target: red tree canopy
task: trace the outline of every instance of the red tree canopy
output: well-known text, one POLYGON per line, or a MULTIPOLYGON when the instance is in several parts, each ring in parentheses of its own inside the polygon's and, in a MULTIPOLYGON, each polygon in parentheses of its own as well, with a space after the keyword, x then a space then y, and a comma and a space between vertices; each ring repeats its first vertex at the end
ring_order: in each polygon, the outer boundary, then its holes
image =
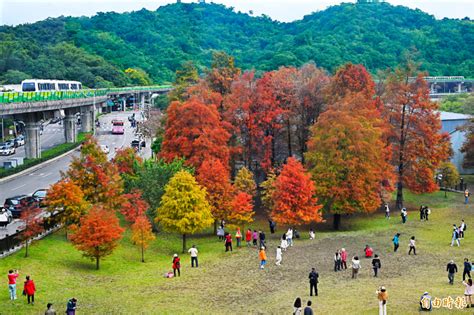
POLYGON ((356 65, 349 63, 338 69, 338 70, 332 79, 328 89, 328 98, 332 100, 333 102, 345 97, 349 93, 353 94, 356 93, 361 93, 365 98, 370 99, 375 95, 375 84, 371 76, 363 65, 360 64, 356 65))
POLYGON ((317 204, 318 200, 314 197, 315 193, 315 187, 310 175, 305 170, 301 163, 294 158, 289 158, 275 182, 275 190, 273 194, 274 204, 273 208, 271 212, 271 217, 277 222, 286 224, 297 225, 306 224, 312 222, 318 222, 322 221, 321 210, 322 206, 317 204))
POLYGON ((82 217, 80 221, 80 226, 74 226, 71 241, 77 249, 83 252, 84 256, 96 260, 96 268, 99 269, 99 260, 104 257, 111 254, 118 244, 118 241, 121 239, 124 229, 119 226, 119 221, 114 212, 99 205, 94 205, 86 216, 82 217))
POLYGON ((211 105, 207 106, 193 98, 183 103, 173 102, 167 110, 168 117, 162 149, 160 156, 164 159, 169 162, 176 158, 185 158, 187 165, 194 166, 197 170, 205 160, 214 159, 219 159, 227 168, 229 159, 229 150, 227 145, 230 135, 222 126, 220 116, 215 107, 211 105))
POLYGON ((233 198, 231 205, 231 210, 227 218, 230 223, 239 226, 243 224, 249 223, 253 222, 253 217, 255 213, 253 210, 253 203, 252 196, 244 192, 238 192, 233 198))
POLYGON ((134 223, 137 217, 144 215, 147 210, 150 206, 142 197, 142 193, 139 189, 135 189, 130 193, 123 195, 124 199, 120 212, 124 215, 125 219, 130 223, 134 223))
POLYGON ((129 148, 120 149, 116 152, 114 157, 112 161, 117 167, 120 174, 124 174, 133 175, 134 173, 134 163, 142 163, 142 158, 137 155, 134 149, 127 147, 129 148))

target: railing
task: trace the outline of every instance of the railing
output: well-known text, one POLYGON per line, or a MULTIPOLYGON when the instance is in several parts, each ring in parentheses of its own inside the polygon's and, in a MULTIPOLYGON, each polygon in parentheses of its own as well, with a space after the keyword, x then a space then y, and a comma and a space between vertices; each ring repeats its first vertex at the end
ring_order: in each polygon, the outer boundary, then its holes
POLYGON ((160 85, 160 86, 132 87, 120 88, 98 89, 93 89, 73 91, 54 91, 32 92, 6 92, 0 93, 0 104, 17 103, 44 101, 52 101, 68 99, 91 98, 91 97, 104 96, 113 93, 132 91, 150 91, 171 89, 171 85, 160 85))

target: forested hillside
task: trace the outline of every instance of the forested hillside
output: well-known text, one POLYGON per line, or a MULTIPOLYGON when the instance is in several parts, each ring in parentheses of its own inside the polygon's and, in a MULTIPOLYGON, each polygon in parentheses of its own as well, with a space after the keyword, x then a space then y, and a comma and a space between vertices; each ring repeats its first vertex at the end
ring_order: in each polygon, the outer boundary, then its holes
POLYGON ((0 80, 4 83, 17 83, 27 77, 76 79, 91 87, 119 86, 147 82, 147 74, 156 84, 173 80, 175 71, 184 61, 193 60, 201 71, 210 64, 212 51, 221 50, 235 56, 237 65, 244 69, 271 70, 283 65, 299 66, 309 61, 315 61, 317 65, 332 71, 345 62, 362 63, 372 72, 394 66, 400 62, 405 51, 415 49, 422 68, 432 75, 474 75, 474 24, 473 20, 438 20, 422 11, 386 4, 341 4, 307 16, 302 20, 289 23, 281 23, 264 16, 254 17, 217 4, 188 4, 178 3, 161 7, 155 11, 142 10, 125 14, 109 13, 100 13, 93 17, 62 17, 14 27, 0 26, 0 80), (138 78, 124 71, 129 68, 143 69, 146 73, 139 72, 138 78))

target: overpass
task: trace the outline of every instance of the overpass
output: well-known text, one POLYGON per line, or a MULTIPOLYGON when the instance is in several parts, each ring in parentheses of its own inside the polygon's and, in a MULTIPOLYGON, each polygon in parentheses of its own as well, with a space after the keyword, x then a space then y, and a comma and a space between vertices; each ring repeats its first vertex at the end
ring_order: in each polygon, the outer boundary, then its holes
POLYGON ((160 86, 131 87, 123 88, 98 89, 71 91, 18 92, 12 92, 0 93, 0 115, 4 117, 8 116, 18 121, 22 121, 25 125, 25 148, 26 158, 37 158, 41 157, 41 137, 40 133, 42 120, 53 118, 55 114, 58 110, 64 110, 65 115, 64 120, 64 127, 65 141, 69 143, 77 142, 76 114, 80 113, 81 119, 81 128, 83 132, 90 132, 94 129, 95 112, 103 107, 111 98, 124 97, 132 95, 139 100, 144 107, 146 101, 154 94, 159 93, 165 93, 172 89, 170 85, 162 85, 160 86))
POLYGON ((430 94, 431 98, 439 98, 453 94, 470 93, 474 92, 474 79, 469 79, 462 76, 428 76, 423 78, 427 81, 430 90, 430 94))

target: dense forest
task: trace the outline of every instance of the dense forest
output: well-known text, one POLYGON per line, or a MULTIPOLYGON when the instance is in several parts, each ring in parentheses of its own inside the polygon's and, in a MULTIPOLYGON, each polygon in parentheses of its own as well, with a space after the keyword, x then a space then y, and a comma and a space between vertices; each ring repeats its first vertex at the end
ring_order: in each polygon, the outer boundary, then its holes
POLYGON ((237 65, 244 69, 256 69, 258 73, 275 69, 282 65, 299 66, 311 60, 332 73, 345 62, 361 63, 372 72, 399 64, 406 51, 414 51, 424 70, 433 75, 463 75, 469 77, 474 76, 474 24, 472 20, 437 19, 421 11, 386 3, 368 4, 341 4, 312 14, 292 23, 282 23, 265 16, 255 17, 218 4, 177 3, 160 7, 156 11, 142 10, 123 14, 113 13, 100 13, 92 17, 69 17, 51 18, 37 23, 14 26, 0 26, 0 81, 4 83, 15 83, 30 77, 76 79, 91 87, 119 86, 145 83, 150 80, 156 83, 171 82, 174 78, 175 72, 184 61, 192 60, 201 71, 208 67, 214 50, 222 50, 235 57, 237 65))

